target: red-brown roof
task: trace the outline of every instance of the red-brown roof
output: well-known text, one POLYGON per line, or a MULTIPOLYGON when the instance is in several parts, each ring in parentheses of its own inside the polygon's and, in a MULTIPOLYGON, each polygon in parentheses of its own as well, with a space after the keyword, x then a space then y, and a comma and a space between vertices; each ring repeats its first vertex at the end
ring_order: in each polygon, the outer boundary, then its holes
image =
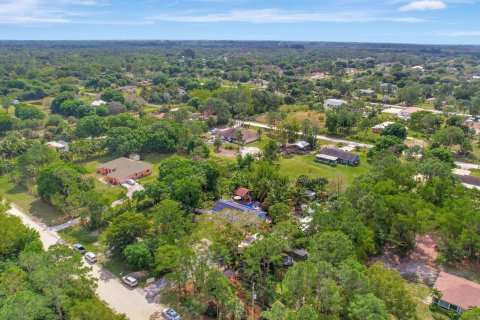
POLYGON ((251 190, 250 190, 246 188, 241 187, 239 188, 235 191, 235 195, 238 196, 243 197, 247 195, 251 190))
POLYGON ((442 294, 441 300, 459 307, 466 310, 472 307, 480 307, 480 284, 456 276, 445 272, 440 272, 439 276, 436 281, 435 286, 442 294))

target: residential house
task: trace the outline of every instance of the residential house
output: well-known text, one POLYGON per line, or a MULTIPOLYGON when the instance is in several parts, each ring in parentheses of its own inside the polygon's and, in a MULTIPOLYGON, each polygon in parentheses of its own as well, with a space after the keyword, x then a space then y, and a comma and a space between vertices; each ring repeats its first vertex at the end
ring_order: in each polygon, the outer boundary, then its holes
POLYGON ((439 275, 435 283, 434 288, 441 292, 441 297, 434 297, 433 303, 448 310, 452 310, 457 313, 460 314, 474 307, 480 307, 480 284, 462 278, 442 271, 439 275))
POLYGON ((421 66, 417 65, 418 66, 413 66, 412 69, 416 71, 420 71, 423 72, 424 70, 425 69, 421 66))
POLYGON ((466 123, 469 128, 474 131, 475 131, 475 134, 480 134, 480 123, 476 122, 468 122, 466 123))
POLYGON ((137 86, 133 85, 127 85, 129 86, 118 87, 117 90, 121 92, 132 93, 134 93, 137 88, 137 86))
POLYGON ((420 111, 424 111, 424 109, 417 107, 408 107, 402 110, 398 113, 398 117, 402 119, 407 120, 410 118, 413 113, 420 111))
POLYGON ((216 203, 212 209, 213 214, 214 213, 229 209, 251 214, 255 215, 259 218, 264 221, 266 220, 266 212, 262 211, 261 211, 259 207, 254 207, 254 205, 253 204, 247 205, 242 204, 229 200, 221 199, 216 202, 216 203))
POLYGON ((392 124, 394 124, 394 122, 387 121, 380 124, 378 124, 372 127, 372 132, 375 133, 380 133, 388 126, 392 124))
POLYGON ((49 146, 56 149, 63 150, 68 150, 69 146, 70 145, 66 142, 61 140, 57 141, 52 141, 45 143, 49 146))
POLYGON ((366 89, 361 89, 359 90, 360 94, 365 95, 374 95, 375 93, 375 91, 374 90, 366 89))
POLYGON ((91 104, 92 107, 98 107, 104 105, 108 104, 107 103, 106 101, 100 100, 95 100, 97 101, 93 101, 91 104))
POLYGON ((101 174, 106 176, 107 180, 112 184, 117 185, 122 183, 130 179, 136 179, 148 175, 152 174, 152 165, 141 161, 132 160, 127 158, 122 157, 106 163, 97 165, 97 173, 101 174))
POLYGON ((336 163, 348 165, 352 166, 356 166, 360 164, 360 157, 356 154, 351 153, 337 148, 329 147, 323 147, 315 157, 315 162, 330 163, 336 163))
POLYGON ((257 134, 246 129, 242 128, 227 128, 229 129, 218 131, 217 136, 222 140, 238 144, 240 142, 247 144, 254 142, 258 140, 258 138, 257 134), (237 141, 238 134, 236 133, 240 131, 241 133, 241 137, 242 135, 241 141, 237 141))
POLYGON ((333 109, 334 107, 343 105, 348 103, 347 101, 339 99, 326 99, 324 102, 324 107, 327 109, 333 109))
POLYGON ((305 141, 300 141, 292 144, 288 144, 284 145, 284 150, 281 152, 284 154, 305 154, 310 148, 310 143, 309 143, 305 141))

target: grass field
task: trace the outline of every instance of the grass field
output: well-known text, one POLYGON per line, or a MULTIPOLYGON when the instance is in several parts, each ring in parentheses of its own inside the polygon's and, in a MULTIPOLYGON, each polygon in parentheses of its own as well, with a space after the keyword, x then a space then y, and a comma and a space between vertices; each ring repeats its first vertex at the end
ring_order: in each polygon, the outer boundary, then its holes
POLYGON ((93 252, 97 254, 105 251, 107 248, 102 244, 98 240, 98 235, 100 232, 99 230, 93 231, 83 228, 79 226, 76 226, 60 231, 60 235, 69 243, 72 244, 79 243, 83 245, 87 250, 93 252))
POLYGON ((303 156, 299 155, 280 157, 280 172, 293 180, 297 179, 301 175, 306 175, 312 178, 326 177, 330 181, 337 178, 337 175, 343 179, 346 185, 349 185, 353 182, 354 178, 367 172, 369 166, 366 161, 366 155, 360 152, 361 164, 357 167, 352 167, 338 164, 335 168, 326 164, 322 164, 314 162, 314 155, 309 155, 303 156))
MULTIPOLYGON (((324 126, 324 120, 320 120, 320 118, 325 118, 325 114, 323 113, 318 112, 318 111, 309 110, 307 111, 298 111, 290 112, 287 114, 286 121, 291 121, 289 122, 295 121, 301 124, 301 122, 305 119, 309 119, 312 123, 313 124, 318 126, 321 128, 325 127, 324 126)), ((266 114, 262 114, 256 118, 256 121, 267 123, 266 114)))
POLYGON ((24 187, 16 185, 15 183, 9 181, 7 177, 0 177, 0 195, 5 198, 9 202, 18 205, 22 210, 31 215, 42 220, 42 221, 48 225, 53 225, 66 220, 66 217, 59 211, 38 197, 33 194, 28 192, 24 187))

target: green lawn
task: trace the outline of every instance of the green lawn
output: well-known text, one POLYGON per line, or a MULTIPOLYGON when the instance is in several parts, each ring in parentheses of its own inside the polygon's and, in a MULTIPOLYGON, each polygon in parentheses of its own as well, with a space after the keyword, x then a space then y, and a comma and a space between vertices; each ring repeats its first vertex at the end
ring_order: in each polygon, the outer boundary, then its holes
POLYGON ((83 228, 79 226, 76 226, 60 231, 60 235, 69 243, 72 244, 79 243, 83 245, 87 250, 93 252, 97 254, 106 250, 106 247, 98 241, 98 235, 100 232, 99 230, 93 231, 83 228))
POLYGON ((126 192, 126 188, 122 186, 113 186, 102 182, 97 179, 95 181, 95 190, 101 194, 109 203, 111 203, 119 199, 119 197, 122 192, 126 192))
POLYGON ((352 167, 338 164, 335 168, 326 164, 322 164, 314 162, 314 155, 300 156, 302 155, 286 156, 280 158, 280 169, 281 173, 287 176, 294 181, 299 175, 306 175, 313 178, 325 177, 331 181, 339 175, 344 180, 347 185, 349 185, 353 182, 354 178, 367 172, 369 166, 366 160, 366 156, 364 153, 360 153, 361 163, 358 167, 352 167))
POLYGON ((66 220, 69 217, 66 217, 59 211, 38 197, 33 194, 28 192, 24 187, 16 185, 15 183, 9 181, 7 177, 0 177, 0 195, 9 202, 18 205, 21 209, 27 213, 40 219, 48 225, 54 225, 66 220))
POLYGON ((450 320, 450 318, 441 312, 432 312, 429 307, 429 304, 425 303, 427 298, 430 294, 430 289, 426 286, 421 284, 417 284, 409 282, 406 282, 406 287, 411 296, 417 304, 417 314, 419 319, 424 320, 450 320))

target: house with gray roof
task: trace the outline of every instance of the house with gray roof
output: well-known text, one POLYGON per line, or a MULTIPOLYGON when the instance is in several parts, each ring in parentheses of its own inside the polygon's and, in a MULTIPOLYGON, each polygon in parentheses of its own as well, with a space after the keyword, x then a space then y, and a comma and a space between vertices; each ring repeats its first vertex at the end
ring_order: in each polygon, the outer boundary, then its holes
POLYGON ((352 166, 356 166, 360 164, 360 159, 359 155, 348 152, 337 148, 329 147, 323 147, 315 157, 315 162, 330 163, 336 163, 348 165, 352 166))

